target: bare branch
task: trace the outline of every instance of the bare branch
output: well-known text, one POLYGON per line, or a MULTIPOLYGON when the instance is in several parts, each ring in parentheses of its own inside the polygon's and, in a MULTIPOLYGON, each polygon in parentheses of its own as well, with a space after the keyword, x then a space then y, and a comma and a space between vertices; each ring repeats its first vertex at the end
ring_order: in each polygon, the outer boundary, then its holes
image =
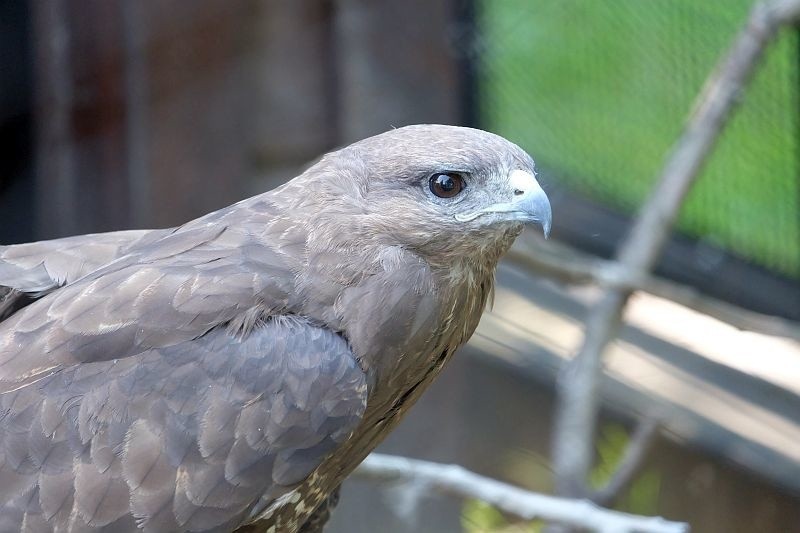
POLYGON ((768 5, 770 15, 778 25, 787 25, 797 23, 800 19, 800 3, 795 0, 776 0, 768 5))
POLYGON ((793 321, 748 310, 708 296, 691 287, 653 276, 624 270, 617 262, 601 259, 555 243, 548 243, 512 248, 505 260, 566 283, 578 284, 595 283, 602 287, 633 291, 640 290, 677 303, 727 323, 739 329, 775 336, 788 338, 800 341, 800 324, 793 321))
POLYGON ((623 456, 612 477, 606 485, 592 494, 591 500, 600 505, 606 507, 611 506, 614 502, 625 490, 639 471, 647 454, 655 440, 659 423, 657 418, 648 417, 641 420, 637 426, 624 452, 623 456))
POLYGON ((537 519, 602 532, 676 533, 690 531, 687 524, 667 521, 659 517, 645 517, 604 509, 586 500, 571 500, 530 492, 496 480, 476 474, 456 465, 448 465, 387 455, 373 453, 353 473, 359 478, 389 482, 414 483, 423 488, 463 498, 478 499, 494 506, 501 511, 525 520, 537 519))
POLYGON ((619 262, 606 260, 551 241, 534 244, 530 242, 523 244, 516 245, 505 255, 505 260, 512 262, 541 274, 551 277, 561 282, 575 284, 595 283, 604 288, 612 288, 634 290, 644 290, 647 281, 644 276, 639 276, 633 271, 624 271, 619 262))
MULTIPOLYGON (((693 113, 681 136, 676 143, 657 183, 618 255, 621 268, 641 276, 650 271, 663 248, 682 202, 711 151, 764 51, 781 26, 796 19, 800 10, 800 0, 771 0, 757 3, 750 13, 748 20, 726 56, 711 75, 698 99, 693 113)), ((592 463, 594 434, 598 407, 597 388, 602 369, 601 355, 620 324, 621 314, 631 292, 631 288, 608 288, 589 315, 584 343, 579 353, 562 371, 558 380, 559 401, 553 445, 554 467, 557 493, 567 496, 584 496, 586 492, 586 478, 592 463)))

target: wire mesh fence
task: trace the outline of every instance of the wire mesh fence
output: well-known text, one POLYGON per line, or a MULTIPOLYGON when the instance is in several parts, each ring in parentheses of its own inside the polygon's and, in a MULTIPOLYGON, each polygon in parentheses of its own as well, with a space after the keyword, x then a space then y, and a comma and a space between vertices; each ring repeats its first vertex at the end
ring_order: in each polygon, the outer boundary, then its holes
MULTIPOLYGON (((546 180, 549 174, 570 189, 632 215, 647 194, 708 73, 735 34, 751 5, 750 0, 727 0, 723 2, 610 0, 481 0, 478 6, 478 24, 481 30, 480 62, 481 122, 487 128, 514 139, 533 154, 546 180)), ((769 51, 740 107, 682 210, 678 228, 682 233, 708 242, 784 276, 800 280, 800 119, 800 52, 797 31, 785 31, 769 51)))

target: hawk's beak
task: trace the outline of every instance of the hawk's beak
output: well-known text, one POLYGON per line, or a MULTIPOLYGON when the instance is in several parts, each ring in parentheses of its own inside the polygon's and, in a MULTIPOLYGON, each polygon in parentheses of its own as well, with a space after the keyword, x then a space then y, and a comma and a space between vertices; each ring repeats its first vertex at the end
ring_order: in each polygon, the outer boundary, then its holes
POLYGON ((513 190, 514 197, 509 206, 514 208, 509 211, 521 214, 524 222, 531 222, 538 223, 542 228, 546 239, 549 235, 552 222, 552 211, 548 197, 539 184, 532 173, 522 170, 514 170, 509 177, 509 184, 513 190))
POLYGON ((511 201, 494 204, 481 210, 469 213, 460 213, 455 215, 455 219, 463 222, 473 220, 484 215, 495 215, 501 220, 506 221, 528 223, 537 223, 542 227, 545 237, 549 236, 552 220, 551 206, 547 196, 540 186, 532 173, 521 170, 514 170, 509 176, 509 185, 512 197, 511 201))

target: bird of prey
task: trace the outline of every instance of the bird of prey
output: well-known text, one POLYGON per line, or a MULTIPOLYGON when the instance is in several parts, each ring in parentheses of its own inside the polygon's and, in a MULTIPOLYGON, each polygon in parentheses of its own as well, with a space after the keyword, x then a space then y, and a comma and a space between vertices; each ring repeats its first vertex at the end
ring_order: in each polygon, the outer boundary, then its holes
POLYGON ((108 232, 0 248, 0 531, 60 532, 191 531, 319 531, 343 480, 399 421, 452 355, 471 336, 492 290, 495 265, 528 221, 550 229, 551 205, 535 178, 533 159, 515 144, 485 131, 443 125, 417 125, 392 130, 331 153, 285 185, 168 230, 108 232))

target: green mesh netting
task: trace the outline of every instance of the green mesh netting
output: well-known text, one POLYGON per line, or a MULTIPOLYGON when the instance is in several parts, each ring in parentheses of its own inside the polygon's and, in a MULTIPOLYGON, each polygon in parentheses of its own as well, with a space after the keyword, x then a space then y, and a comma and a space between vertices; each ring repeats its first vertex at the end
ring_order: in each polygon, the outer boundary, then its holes
MULTIPOLYGON (((646 196, 707 75, 733 39, 751 6, 750 0, 703 2, 692 0, 484 0, 479 3, 479 25, 482 33, 481 76, 481 119, 484 126, 518 142, 532 153, 539 166, 557 175, 563 184, 623 211, 633 213, 646 196)), ((785 30, 771 48, 682 211, 678 229, 690 235, 703 238, 777 272, 800 279, 800 184, 798 180, 799 50, 796 30, 785 30)))

